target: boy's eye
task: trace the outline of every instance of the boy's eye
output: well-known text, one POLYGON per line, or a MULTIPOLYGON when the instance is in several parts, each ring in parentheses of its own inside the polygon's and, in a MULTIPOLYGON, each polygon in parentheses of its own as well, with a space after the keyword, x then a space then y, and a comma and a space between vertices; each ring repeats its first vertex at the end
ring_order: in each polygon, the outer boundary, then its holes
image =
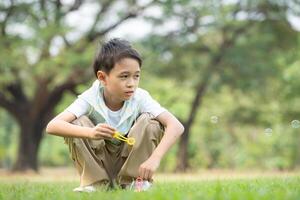
MULTIPOLYGON (((130 77, 130 75, 120 75, 119 77, 122 79, 126 79, 130 77)), ((136 79, 140 77, 140 76, 141 75, 137 74, 133 76, 135 79, 136 77, 136 79)))

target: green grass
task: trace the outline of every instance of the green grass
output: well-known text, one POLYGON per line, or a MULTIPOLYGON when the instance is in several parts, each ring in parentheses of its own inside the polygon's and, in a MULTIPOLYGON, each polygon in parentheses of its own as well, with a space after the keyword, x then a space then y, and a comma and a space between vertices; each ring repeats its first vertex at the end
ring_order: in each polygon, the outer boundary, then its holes
POLYGON ((0 200, 17 200, 22 199, 31 200, 35 199, 40 200, 54 199, 59 200, 74 200, 79 199, 94 200, 133 199, 141 200, 146 199, 157 200, 161 199, 180 200, 186 200, 193 199, 197 200, 216 199, 227 199, 233 200, 237 199, 246 200, 261 200, 268 199, 273 200, 300 199, 300 177, 295 177, 249 179, 233 180, 190 181, 184 181, 158 182, 150 191, 137 193, 132 191, 124 190, 100 191, 88 194, 86 193, 76 193, 72 192, 72 189, 77 186, 78 182, 34 182, 26 181, 16 182, 15 180, 7 181, 0 180, 0 200))

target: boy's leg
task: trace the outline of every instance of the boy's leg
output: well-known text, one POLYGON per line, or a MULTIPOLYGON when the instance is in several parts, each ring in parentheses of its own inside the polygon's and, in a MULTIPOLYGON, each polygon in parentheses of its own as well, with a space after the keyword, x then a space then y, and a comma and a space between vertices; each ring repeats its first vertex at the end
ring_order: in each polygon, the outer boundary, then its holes
POLYGON ((138 118, 136 122, 131 129, 127 137, 134 137, 136 141, 133 147, 125 144, 122 153, 122 157, 127 157, 118 175, 118 182, 121 184, 129 184, 138 177, 138 170, 141 164, 145 161, 150 157, 152 153, 159 143, 163 135, 164 131, 163 127, 158 121, 153 119, 149 113, 144 113, 138 118))
MULTIPOLYGON (((70 154, 75 166, 78 171, 80 175, 80 186, 85 186, 90 185, 94 183, 108 183, 110 179, 108 175, 104 166, 105 155, 104 150, 105 143, 104 140, 93 140, 77 138, 64 138, 69 147, 70 154)), ((94 124, 90 121, 88 117, 83 116, 71 122, 73 124, 88 127, 94 127, 94 124)))

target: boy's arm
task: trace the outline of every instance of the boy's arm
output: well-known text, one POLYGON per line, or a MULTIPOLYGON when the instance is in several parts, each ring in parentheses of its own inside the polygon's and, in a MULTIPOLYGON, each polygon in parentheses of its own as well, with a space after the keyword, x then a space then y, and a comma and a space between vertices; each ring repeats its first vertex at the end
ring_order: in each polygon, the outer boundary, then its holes
POLYGON ((64 111, 58 115, 47 124, 46 131, 47 133, 59 136, 68 137, 88 138, 88 134, 90 130, 89 129, 91 128, 78 126, 70 123, 71 122, 76 119, 76 116, 73 114, 67 111, 64 111))
POLYGON ((176 117, 169 112, 167 111, 157 116, 159 117, 155 118, 162 123, 165 128, 165 132, 163 137, 162 137, 161 141, 157 147, 152 154, 152 155, 157 157, 162 158, 169 149, 175 142, 178 138, 182 134, 184 130, 184 126, 180 123, 176 117))
POLYGON ((88 127, 84 127, 76 125, 69 123, 76 119, 75 115, 67 111, 64 111, 57 116, 49 122, 46 128, 47 133, 59 136, 68 137, 84 138, 95 139, 112 138, 112 136, 116 130, 106 124, 99 124, 96 126, 92 128, 88 127))
POLYGON ((145 179, 151 179, 154 172, 158 167, 162 158, 179 137, 184 131, 184 128, 182 124, 178 121, 176 117, 166 110, 165 112, 161 113, 156 119, 161 122, 164 126, 165 128, 165 132, 159 144, 154 151, 150 157, 145 162, 141 164, 139 171, 140 176, 145 179))

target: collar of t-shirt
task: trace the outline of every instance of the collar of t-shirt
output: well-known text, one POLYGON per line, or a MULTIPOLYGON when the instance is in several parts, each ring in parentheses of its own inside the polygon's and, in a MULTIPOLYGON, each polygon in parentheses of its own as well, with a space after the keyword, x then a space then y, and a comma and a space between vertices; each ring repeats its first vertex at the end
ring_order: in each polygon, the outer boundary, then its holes
MULTIPOLYGON (((109 109, 106 105, 103 98, 103 94, 104 88, 97 79, 93 84, 91 88, 90 88, 80 95, 78 97, 83 99, 89 103, 96 111, 104 117, 106 121, 109 121, 109 109)), ((125 101, 122 107, 119 111, 120 112, 119 114, 120 118, 118 122, 116 127, 120 126, 122 123, 130 117, 135 117, 134 113, 139 111, 135 109, 134 110, 132 99, 125 101)))

